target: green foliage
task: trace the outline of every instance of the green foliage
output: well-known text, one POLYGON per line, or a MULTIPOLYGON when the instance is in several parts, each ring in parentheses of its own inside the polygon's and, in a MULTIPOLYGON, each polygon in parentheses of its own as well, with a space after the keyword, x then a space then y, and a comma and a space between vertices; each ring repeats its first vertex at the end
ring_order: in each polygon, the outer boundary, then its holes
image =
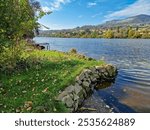
POLYGON ((26 44, 25 39, 30 38, 32 38, 34 36, 34 32, 33 31, 38 28, 39 25, 37 21, 40 18, 46 14, 51 12, 45 12, 41 9, 40 4, 40 3, 34 0, 1 0, 0 5, 0 21, 1 19, 0 26, 0 72, 6 71, 10 72, 20 65, 17 64, 21 64, 25 67, 29 63, 25 63, 29 61, 28 60, 27 57, 21 57, 25 54, 27 54, 26 51, 27 47, 26 44))
POLYGON ((77 54, 77 50, 74 48, 73 48, 68 52, 75 54, 77 54))
POLYGON ((53 37, 60 37, 71 38, 69 37, 76 38, 150 38, 150 26, 146 25, 148 26, 131 27, 114 27, 109 29, 109 27, 105 28, 99 28, 85 29, 81 29, 79 28, 66 31, 67 30, 63 31, 64 30, 57 32, 53 31, 49 32, 48 31, 44 32, 41 33, 40 36, 53 37))
MULTIPOLYGON (((11 42, 12 43, 8 46, 2 46, 2 50, 3 50, 0 54, 0 70, 1 74, 3 72, 7 73, 8 72, 10 73, 14 71, 19 65, 21 63, 23 64, 29 56, 27 52, 25 51, 26 47, 26 42, 22 40, 18 45, 15 45, 15 44, 11 42)), ((25 62, 24 64, 26 65, 25 62)))
POLYGON ((107 30, 103 35, 104 38, 113 38, 114 36, 114 34, 112 30, 107 30))
POLYGON ((33 30, 35 26, 35 22, 32 7, 30 5, 28 0, 19 0, 21 1, 15 0, 5 0, 7 1, 2 0, 0 3, 0 7, 1 11, 0 16, 1 21, 0 26, 0 36, 7 39, 13 39, 17 41, 22 38, 25 34, 27 34, 33 30))
POLYGON ((1 19, 0 26, 0 39, 5 39, 14 40, 16 43, 17 45, 22 38, 33 37, 33 34, 34 36, 33 30, 38 28, 39 25, 37 21, 38 21, 38 19, 42 17, 46 14, 48 14, 51 12, 44 12, 40 7, 40 6, 39 2, 32 0, 1 0, 0 5, 0 21, 1 19), (38 10, 38 14, 37 12, 38 10))
POLYGON ((131 29, 129 29, 128 34, 128 38, 133 38, 134 34, 135 36, 135 31, 131 29))

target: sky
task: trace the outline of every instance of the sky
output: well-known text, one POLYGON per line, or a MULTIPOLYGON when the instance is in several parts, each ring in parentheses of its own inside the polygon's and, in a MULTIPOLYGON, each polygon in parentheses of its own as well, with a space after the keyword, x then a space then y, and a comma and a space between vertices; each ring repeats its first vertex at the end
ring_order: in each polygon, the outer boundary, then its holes
POLYGON ((150 15, 150 0, 38 0, 41 4, 43 10, 46 11, 51 11, 53 12, 49 15, 44 16, 43 18, 39 20, 39 24, 40 23, 46 26, 51 30, 64 29, 74 28, 79 26, 88 25, 97 25, 105 22, 108 21, 116 19, 120 19, 141 14, 146 14, 150 15))

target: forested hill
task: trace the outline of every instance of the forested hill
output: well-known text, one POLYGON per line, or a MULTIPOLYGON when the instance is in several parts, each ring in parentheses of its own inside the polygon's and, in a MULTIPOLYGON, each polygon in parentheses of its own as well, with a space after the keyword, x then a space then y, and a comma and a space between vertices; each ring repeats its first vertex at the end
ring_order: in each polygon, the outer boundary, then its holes
POLYGON ((54 30, 40 31, 40 36, 60 37, 72 37, 95 38, 150 38, 150 16, 148 15, 141 14, 136 16, 125 18, 127 19, 116 20, 108 21, 103 24, 97 25, 87 25, 80 27, 79 27, 72 29, 54 30))

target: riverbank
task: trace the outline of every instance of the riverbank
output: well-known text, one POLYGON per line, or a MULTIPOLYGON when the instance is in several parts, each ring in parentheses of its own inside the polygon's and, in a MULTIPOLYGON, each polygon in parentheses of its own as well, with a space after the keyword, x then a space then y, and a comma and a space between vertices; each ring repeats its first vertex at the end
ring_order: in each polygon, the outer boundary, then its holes
POLYGON ((31 55, 40 61, 39 62, 38 64, 33 66, 28 69, 15 72, 11 74, 1 74, 1 81, 0 86, 1 84, 0 97, 0 112, 68 112, 68 110, 63 103, 55 100, 58 94, 62 91, 69 85, 73 82, 75 78, 83 69, 94 66, 100 66, 106 64, 102 61, 97 61, 93 59, 85 57, 85 56, 77 54, 74 51, 69 53, 66 53, 54 51, 44 51, 36 50, 32 52, 29 52, 29 55, 31 55))

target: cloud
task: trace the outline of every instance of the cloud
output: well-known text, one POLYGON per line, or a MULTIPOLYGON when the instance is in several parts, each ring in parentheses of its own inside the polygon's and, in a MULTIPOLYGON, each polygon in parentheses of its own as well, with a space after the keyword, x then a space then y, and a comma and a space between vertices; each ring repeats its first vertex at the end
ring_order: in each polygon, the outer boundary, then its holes
POLYGON ((48 12, 52 10, 48 7, 46 6, 44 6, 43 8, 42 6, 42 10, 45 12, 48 12))
POLYGON ((110 20, 120 18, 128 17, 137 15, 142 14, 148 14, 149 16, 150 12, 150 0, 137 0, 136 2, 130 5, 123 9, 109 14, 105 16, 106 20, 110 20))
POLYGON ((87 7, 92 7, 97 5, 97 3, 95 2, 89 2, 88 4, 87 2, 87 7))
POLYGON ((62 7, 61 6, 71 2, 71 0, 53 0, 50 4, 51 9, 50 7, 51 11, 58 10, 62 7))

